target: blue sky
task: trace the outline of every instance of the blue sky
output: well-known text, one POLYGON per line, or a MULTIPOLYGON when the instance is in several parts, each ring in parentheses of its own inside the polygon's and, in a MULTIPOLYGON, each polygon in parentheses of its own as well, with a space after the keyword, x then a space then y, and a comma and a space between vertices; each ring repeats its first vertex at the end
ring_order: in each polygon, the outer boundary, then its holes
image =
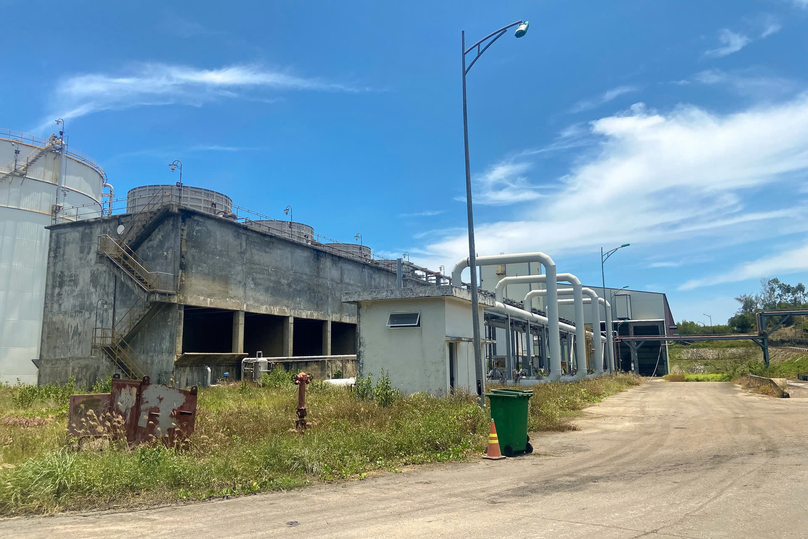
POLYGON ((182 159, 185 183, 222 191, 240 205, 280 219, 290 203, 296 220, 312 225, 319 234, 349 242, 357 232, 379 254, 394 258, 407 251, 413 261, 437 269, 467 255, 460 86, 460 30, 472 41, 521 17, 532 22, 526 38, 502 37, 480 60, 469 74, 469 117, 478 253, 542 251, 552 255, 561 268, 592 284, 600 283, 599 248, 631 242, 607 263, 607 285, 667 292, 675 318, 723 321, 736 310, 735 295, 756 291, 761 276, 808 282, 808 0, 663 2, 631 1, 375 2, 26 2, 0 1, 4 13, 36 17, 6 42, 0 94, 0 126, 47 136, 56 117, 65 117, 72 146, 101 162, 120 197, 134 185, 176 182, 166 163, 182 159))

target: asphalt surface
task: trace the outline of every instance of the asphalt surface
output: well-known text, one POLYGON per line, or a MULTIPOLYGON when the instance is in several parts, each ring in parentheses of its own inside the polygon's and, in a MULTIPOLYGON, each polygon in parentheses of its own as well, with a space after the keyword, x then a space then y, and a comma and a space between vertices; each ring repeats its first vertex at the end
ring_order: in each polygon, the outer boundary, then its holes
POLYGON ((577 423, 579 431, 533 437, 536 454, 495 462, 481 460, 462 464, 420 467, 359 481, 228 500, 123 513, 95 513, 0 521, 0 537, 53 538, 154 536, 197 539, 217 537, 499 537, 596 538, 675 537, 779 538, 808 537, 808 420, 808 399, 776 399, 749 394, 728 383, 670 383, 655 380, 589 408, 577 423))

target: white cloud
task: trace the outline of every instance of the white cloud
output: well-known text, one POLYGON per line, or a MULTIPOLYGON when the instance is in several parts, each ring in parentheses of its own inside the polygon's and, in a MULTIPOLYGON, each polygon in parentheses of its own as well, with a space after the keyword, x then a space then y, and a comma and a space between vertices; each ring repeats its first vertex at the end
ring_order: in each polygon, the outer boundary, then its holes
POLYGON ((427 217, 440 215, 446 212, 446 210, 427 210, 419 212, 411 213, 402 213, 397 216, 400 218, 423 217, 427 217))
MULTIPOLYGON (((677 241, 684 253, 689 249, 707 250, 730 237, 747 237, 783 233, 776 226, 791 223, 805 230, 808 214, 805 203, 792 197, 778 209, 749 209, 754 190, 788 182, 795 183, 795 175, 808 173, 808 94, 781 104, 762 106, 727 115, 714 114, 694 106, 681 106, 665 114, 651 111, 639 103, 623 114, 605 117, 590 124, 591 136, 599 137, 599 153, 585 152, 562 178, 541 178, 527 156, 517 162, 506 161, 488 170, 487 177, 518 177, 523 184, 548 183, 558 188, 528 205, 519 206, 495 222, 477 223, 475 228, 478 253, 483 254, 506 252, 542 251, 555 255, 596 251, 600 245, 630 241, 634 245, 663 246, 677 241)), ((465 233, 448 234, 426 245, 432 261, 453 262, 468 253, 465 233)), ((520 190, 511 183, 489 183, 485 197, 495 200, 500 196, 511 201, 534 199, 530 196, 520 198, 520 190)))
POLYGON ((621 86, 609 90, 600 96, 590 99, 579 101, 571 108, 570 112, 577 113, 593 109, 611 101, 625 94, 639 91, 639 88, 634 86, 621 86))
POLYGON ((793 248, 771 256, 744 263, 729 272, 705 278, 690 280, 680 286, 678 290, 689 290, 700 287, 724 283, 734 282, 774 275, 786 275, 800 271, 808 271, 808 245, 793 248))
POLYGON ((684 262, 678 261, 680 262, 667 261, 665 262, 655 262, 648 265, 648 268, 677 268, 682 266, 684 262))
POLYGON ((793 93, 798 86, 791 80, 769 75, 759 69, 746 69, 727 72, 719 69, 708 69, 695 74, 693 78, 697 82, 708 85, 725 85, 741 95, 765 98, 793 93))
MULTIPOLYGON (((760 36, 763 40, 764 39, 778 32, 782 29, 782 26, 776 18, 771 15, 766 15, 763 22, 763 30, 760 36)), ((808 0, 804 0, 807 2, 808 4, 808 0)))
MULTIPOLYGON (((533 201, 546 196, 538 191, 548 188, 545 186, 535 185, 528 181, 526 174, 534 165, 526 161, 517 161, 511 158, 491 166, 484 174, 473 177, 473 194, 472 199, 475 204, 500 206, 533 201)), ((458 196, 455 200, 466 201, 465 196, 458 196)))
POLYGON ((724 57, 739 51, 752 41, 745 35, 733 32, 728 29, 723 29, 719 31, 719 41, 723 46, 703 52, 703 57, 714 58, 724 57))
POLYGON ((57 83, 54 99, 57 109, 52 116, 70 119, 105 110, 115 110, 139 106, 177 104, 199 106, 207 102, 224 98, 241 98, 240 92, 275 90, 280 91, 295 91, 360 92, 368 89, 319 79, 300 77, 287 72, 267 69, 257 65, 235 65, 214 69, 199 69, 194 67, 156 63, 147 63, 130 67, 125 73, 115 75, 96 73, 72 76, 57 83))
POLYGON ((808 9, 808 0, 791 0, 793 5, 799 8, 806 9, 808 9))

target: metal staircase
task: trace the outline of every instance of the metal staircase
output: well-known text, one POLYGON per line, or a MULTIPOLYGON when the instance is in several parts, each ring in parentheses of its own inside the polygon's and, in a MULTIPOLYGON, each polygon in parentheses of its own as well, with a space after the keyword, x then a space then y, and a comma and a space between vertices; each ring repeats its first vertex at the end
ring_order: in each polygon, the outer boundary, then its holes
POLYGON ((62 140, 52 135, 49 139, 35 149, 23 159, 15 159, 4 165, 0 170, 0 182, 15 176, 20 177, 25 177, 30 167, 45 154, 51 151, 56 151, 61 150, 62 140))
POLYGON ((159 310, 176 295, 177 285, 175 274, 148 271, 137 258, 133 250, 126 244, 120 244, 108 235, 103 234, 98 237, 98 252, 124 275, 136 293, 138 300, 111 328, 96 327, 93 332, 92 345, 93 349, 100 349, 129 377, 134 379, 141 378, 148 374, 142 365, 136 360, 134 352, 129 345, 129 340, 136 335, 145 324, 154 317, 159 310))

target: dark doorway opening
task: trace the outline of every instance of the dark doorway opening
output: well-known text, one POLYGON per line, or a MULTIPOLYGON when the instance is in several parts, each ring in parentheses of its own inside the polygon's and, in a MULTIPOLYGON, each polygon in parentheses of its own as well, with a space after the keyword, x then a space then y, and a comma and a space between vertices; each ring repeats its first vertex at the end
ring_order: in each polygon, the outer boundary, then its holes
POLYGON ((184 310, 182 349, 184 353, 196 352, 201 353, 231 353, 233 342, 233 329, 234 311, 227 310, 195 307, 185 305, 184 310))
POLYGON ((332 355, 352 355, 356 354, 356 324, 336 322, 332 322, 331 329, 331 351, 332 355))
POLYGON ((325 322, 321 320, 294 318, 293 341, 293 356, 319 356, 323 354, 323 330, 325 322))
POLYGON ((283 348, 283 328, 286 317, 271 315, 246 312, 245 314, 244 343, 244 352, 250 355, 248 357, 256 357, 258 351, 262 352, 263 356, 268 357, 280 357, 284 355, 283 348))

